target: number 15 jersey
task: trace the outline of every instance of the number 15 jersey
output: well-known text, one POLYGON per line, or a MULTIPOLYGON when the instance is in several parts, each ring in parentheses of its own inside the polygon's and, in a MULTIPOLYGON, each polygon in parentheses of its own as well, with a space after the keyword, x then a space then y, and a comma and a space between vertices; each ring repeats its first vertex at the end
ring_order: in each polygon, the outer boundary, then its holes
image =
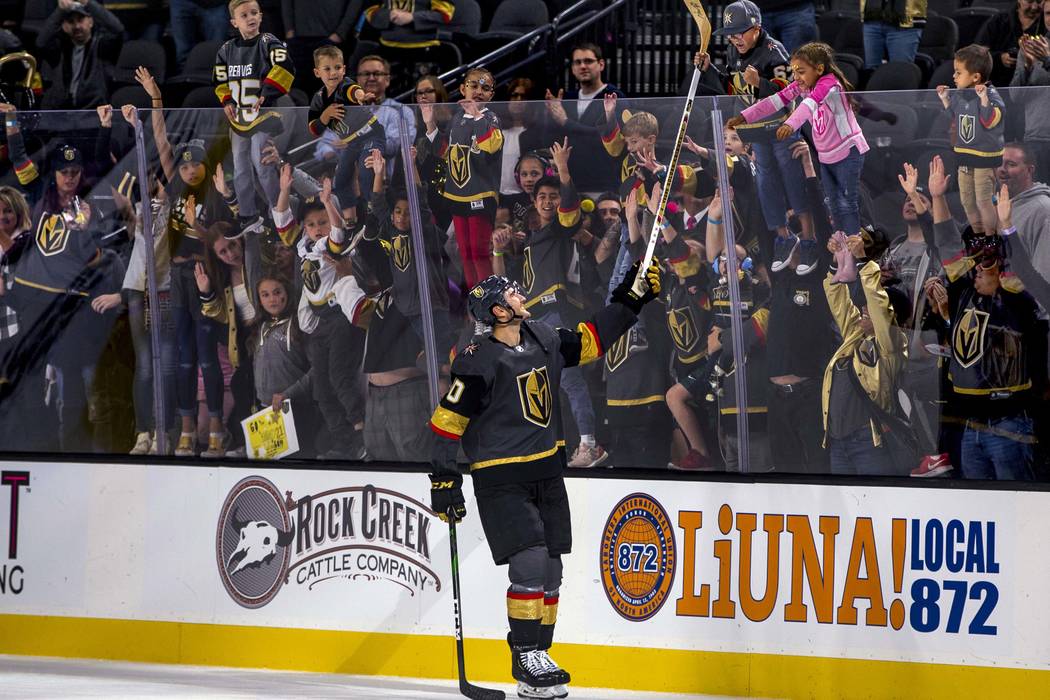
POLYGON ((263 110, 259 108, 275 105, 277 99, 290 91, 294 78, 294 67, 285 44, 272 34, 264 33, 250 40, 239 38, 229 40, 222 45, 216 55, 213 74, 216 95, 223 106, 230 102, 237 107, 235 122, 231 122, 231 127, 242 134, 249 134, 261 128, 276 134, 281 130, 279 112, 272 110, 263 110))

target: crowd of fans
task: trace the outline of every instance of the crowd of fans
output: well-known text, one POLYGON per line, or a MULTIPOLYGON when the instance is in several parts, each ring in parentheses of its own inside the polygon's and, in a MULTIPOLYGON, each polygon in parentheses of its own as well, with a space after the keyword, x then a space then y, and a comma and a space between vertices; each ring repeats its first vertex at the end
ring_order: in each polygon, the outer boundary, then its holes
MULTIPOLYGON (((856 92, 829 46, 810 40, 802 21, 812 2, 732 2, 716 24, 728 45, 725 57, 696 54, 704 82, 720 97, 726 163, 717 161, 709 126, 694 125, 685 141, 665 216, 655 219, 681 100, 634 100, 606 80, 602 48, 580 43, 567 54, 575 84, 567 91, 519 77, 502 86, 484 68, 471 69, 456 88, 462 100, 450 100, 449 87, 427 74, 414 82, 414 105, 402 105, 388 95, 394 70, 387 54, 364 55, 348 66, 340 45, 357 3, 318 3, 316 15, 299 17, 292 2, 284 15, 285 40, 265 33, 256 0, 170 3, 194 19, 198 31, 218 16, 238 34, 219 50, 213 77, 216 109, 196 113, 165 112, 166 93, 146 68, 134 78, 154 108, 148 113, 94 99, 101 75, 99 28, 116 36, 121 23, 96 2, 62 1, 38 38, 66 52, 43 104, 95 109, 76 118, 22 110, 4 101, 5 158, 0 172, 0 445, 6 450, 158 453, 158 430, 168 435, 168 451, 180 456, 244 456, 241 420, 262 407, 293 412, 303 456, 348 460, 427 461, 430 407, 423 348, 428 325, 436 340, 443 389, 450 355, 487 331, 467 316, 463 299, 472 285, 494 273, 519 281, 532 318, 570 327, 603 304, 658 229, 657 257, 663 264, 661 301, 645 307, 638 324, 610 349, 599 368, 565 370, 560 415, 574 465, 739 471, 737 415, 746 411, 751 471, 1045 480, 1047 419, 1036 407, 1047 395, 1047 309, 1050 308, 1050 207, 1045 130, 1050 94, 1044 87, 1010 88, 993 76, 1008 65, 1012 86, 1047 85, 1049 5, 1021 0, 1004 14, 1003 31, 1018 31, 1008 48, 976 44, 959 49, 950 84, 918 100, 856 92), (893 156, 871 134, 890 133, 905 108, 944 128, 927 152, 893 156), (317 79, 308 110, 275 109, 305 74, 317 79), (146 183, 140 183, 133 129, 141 118, 146 150, 146 183), (737 269, 727 269, 726 230, 732 221, 737 269), (730 340, 733 315, 741 317, 743 346, 730 340), (147 272, 156 277, 159 307, 149 304, 147 272), (717 188, 719 168, 728 169, 730 191, 717 188), (729 278, 739 281, 740 305, 734 308, 729 278), (163 404, 169 421, 158 425, 155 406, 163 404), (150 213, 153 246, 142 229, 150 213), (154 396, 154 372, 160 372, 161 396, 154 396), (771 16, 791 42, 780 43, 771 16)), ((871 36, 890 60, 920 31, 925 2, 907 2, 906 16, 891 15, 898 3, 866 2, 871 36)), ((408 18, 389 2, 363 10, 384 35, 384 48, 407 50, 410 29, 429 32, 455 5, 435 0, 408 18)))

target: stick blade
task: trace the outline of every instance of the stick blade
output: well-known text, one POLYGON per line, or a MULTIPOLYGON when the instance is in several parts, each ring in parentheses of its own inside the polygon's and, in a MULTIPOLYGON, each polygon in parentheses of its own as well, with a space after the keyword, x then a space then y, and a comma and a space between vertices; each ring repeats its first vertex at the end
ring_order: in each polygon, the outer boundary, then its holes
POLYGON ((683 0, 683 1, 693 18, 700 32, 700 52, 707 52, 712 32, 712 25, 700 0, 683 0))
POLYGON ((465 681, 461 681, 460 686, 461 694, 472 700, 504 700, 506 696, 504 692, 500 690, 484 688, 473 685, 465 681))

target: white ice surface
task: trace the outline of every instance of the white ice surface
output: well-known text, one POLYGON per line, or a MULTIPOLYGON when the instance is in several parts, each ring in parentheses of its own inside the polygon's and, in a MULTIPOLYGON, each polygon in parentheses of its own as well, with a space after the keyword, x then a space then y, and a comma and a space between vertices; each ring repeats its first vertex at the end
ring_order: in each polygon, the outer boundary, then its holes
MULTIPOLYGON (((377 677, 211 667, 165 665, 55 658, 24 657, 0 655, 0 698, 210 698, 342 698, 396 700, 445 700, 461 697, 454 682, 424 679, 377 677)), ((634 692, 606 689, 579 689, 570 685, 570 700, 677 700, 681 698, 715 698, 711 696, 634 692)), ((509 698, 516 698, 515 685, 482 684, 487 687, 499 688, 507 692, 509 698)))

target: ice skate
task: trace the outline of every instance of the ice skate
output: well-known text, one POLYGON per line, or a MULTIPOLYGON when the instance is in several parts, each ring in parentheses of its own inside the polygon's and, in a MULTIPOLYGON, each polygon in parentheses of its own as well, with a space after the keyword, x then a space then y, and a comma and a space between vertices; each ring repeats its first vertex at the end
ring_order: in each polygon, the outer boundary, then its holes
POLYGON ((551 688, 568 681, 567 673, 563 682, 561 677, 551 673, 548 669, 540 652, 536 649, 529 651, 522 651, 512 650, 512 676, 521 684, 534 688, 551 688))
POLYGON ((548 687, 534 687, 519 681, 517 688, 517 693, 520 698, 537 698, 542 699, 559 698, 566 698, 568 695, 568 691, 565 685, 559 685, 548 687))

